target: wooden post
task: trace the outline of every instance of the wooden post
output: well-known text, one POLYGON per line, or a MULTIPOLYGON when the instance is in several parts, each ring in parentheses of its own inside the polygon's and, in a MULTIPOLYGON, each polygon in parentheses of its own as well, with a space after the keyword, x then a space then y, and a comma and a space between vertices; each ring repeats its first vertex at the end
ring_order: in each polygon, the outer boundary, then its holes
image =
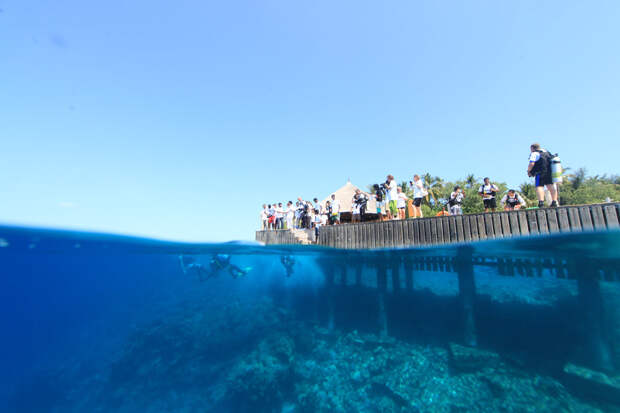
POLYGON ((410 292, 413 291, 413 271, 414 271, 413 267, 414 267, 412 258, 408 257, 405 257, 403 261, 404 261, 405 280, 406 286, 406 290, 410 292))
POLYGON ((613 370, 612 353, 607 331, 605 328, 605 315, 598 277, 596 263, 586 258, 582 258, 575 261, 571 266, 576 272, 580 310, 583 315, 583 319, 586 337, 586 343, 595 368, 605 370, 613 370))
POLYGON ((455 264, 458 273, 459 287, 459 293, 463 314, 464 341, 466 345, 473 346, 477 346, 477 340, 475 328, 474 307, 476 293, 472 257, 473 248, 467 246, 463 246, 458 248, 455 264))
POLYGON ((400 265, 401 261, 400 258, 392 257, 390 260, 391 264, 392 282, 392 290, 395 295, 399 293, 401 289, 400 274, 400 265))
POLYGON ((379 336, 383 338, 387 337, 388 333, 387 319, 387 315, 385 305, 385 297, 387 289, 387 268, 385 264, 379 261, 377 268, 377 275, 378 297, 378 307, 379 315, 378 313, 379 329, 379 336))
POLYGON ((358 288, 362 286, 362 284, 363 262, 356 261, 354 265, 355 271, 355 284, 358 288))
POLYGON ((335 325, 334 318, 335 318, 334 313, 334 289, 335 273, 334 262, 330 260, 327 259, 323 260, 318 260, 319 267, 322 271, 325 278, 325 289, 327 305, 327 327, 329 330, 333 330, 335 325))

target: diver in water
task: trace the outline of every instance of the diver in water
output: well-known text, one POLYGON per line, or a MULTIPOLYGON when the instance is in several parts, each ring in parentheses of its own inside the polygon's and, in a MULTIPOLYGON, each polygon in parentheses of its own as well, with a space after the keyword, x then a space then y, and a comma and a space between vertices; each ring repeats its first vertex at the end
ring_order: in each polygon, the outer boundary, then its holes
POLYGON ((225 270, 230 264, 230 255, 224 254, 216 254, 211 258, 210 263, 210 267, 215 277, 220 270, 225 270))
POLYGON ((286 272, 286 276, 289 277, 294 273, 293 268, 295 264, 295 260, 292 256, 288 255, 284 255, 286 256, 281 256, 281 260, 280 258, 282 264, 285 268, 286 272))
POLYGON ((235 279, 245 276, 251 269, 251 267, 247 267, 243 268, 237 266, 233 264, 231 264, 228 269, 229 272, 231 276, 235 279))
POLYGON ((189 272, 195 273, 201 282, 218 276, 221 271, 228 271, 231 276, 236 279, 247 274, 251 269, 251 267, 242 268, 230 263, 231 257, 227 254, 216 254, 210 259, 208 268, 199 263, 196 263, 194 258, 181 256, 179 257, 182 269, 185 274, 189 272))

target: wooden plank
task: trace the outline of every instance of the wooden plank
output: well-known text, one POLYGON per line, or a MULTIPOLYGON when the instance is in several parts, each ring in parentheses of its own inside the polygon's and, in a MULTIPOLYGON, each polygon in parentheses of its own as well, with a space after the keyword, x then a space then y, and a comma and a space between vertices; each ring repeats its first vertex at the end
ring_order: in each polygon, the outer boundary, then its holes
POLYGON ((510 225, 510 232, 512 236, 520 236, 521 234, 519 222, 518 212, 506 212, 510 225))
POLYGON ((401 229, 403 236, 403 246, 406 246, 410 244, 409 242, 408 227, 406 218, 405 220, 403 220, 399 221, 401 228, 401 229))
POLYGON ((495 233, 493 219, 493 215, 495 215, 495 213, 490 213, 492 214, 486 214, 484 215, 485 227, 485 232, 487 236, 487 238, 491 239, 495 238, 495 233))
POLYGON ((534 235, 539 233, 538 228, 538 218, 536 215, 537 210, 533 209, 524 212, 527 216, 527 224, 531 235, 534 235))
POLYGON ((437 218, 432 219, 436 223, 437 235, 437 242, 438 244, 442 244, 444 243, 443 234, 443 223, 441 219, 441 217, 437 218))
POLYGON ((333 227, 336 232, 337 242, 336 244, 337 248, 345 248, 345 241, 344 236, 345 238, 344 228, 342 225, 338 225, 333 227))
POLYGON ((394 221, 395 241, 395 245, 401 248, 404 244, 403 237, 404 239, 403 232, 403 221, 401 220, 396 220, 398 221, 394 221))
POLYGON ((357 223, 352 226, 352 248, 355 249, 359 249, 360 236, 359 231, 360 224, 357 223))
POLYGON ((366 224, 361 223, 357 225, 358 227, 358 239, 356 243, 357 247, 360 248, 368 248, 365 244, 367 239, 365 235, 365 228, 366 224))
POLYGON ((441 217, 441 219, 443 223, 443 237, 444 243, 451 243, 450 231, 449 224, 449 218, 451 217, 441 217))
POLYGON ((473 241, 478 241, 479 239, 478 228, 478 224, 477 215, 471 215, 467 218, 469 218, 469 225, 471 237, 472 242, 473 241))
MULTIPOLYGON (((463 238, 463 242, 469 242, 473 239, 471 238, 470 221, 469 223, 470 218, 469 215, 465 215, 461 217, 462 231, 463 238)), ((458 226, 458 220, 457 222, 457 228, 458 226)))
POLYGON ((414 245, 414 234, 413 221, 412 219, 409 219, 405 220, 405 225, 407 233, 407 245, 411 246, 414 245))
POLYGON ((537 209, 536 212, 537 221, 539 233, 544 234, 548 234, 549 232, 547 220, 547 217, 545 209, 537 209))
POLYGON ((590 208, 592 219, 594 225, 594 229, 598 230, 602 230, 606 229, 605 220, 602 207, 601 205, 592 205, 590 208))
POLYGON ((497 238, 503 238, 503 232, 502 228, 501 215, 504 213, 493 213, 492 216, 494 231, 496 239, 497 238))
POLYGON ((429 218, 430 225, 431 241, 432 244, 435 245, 438 243, 437 224, 435 219, 431 219, 429 218))
POLYGON ((372 237, 373 234, 371 234, 371 228, 373 224, 367 223, 365 224, 364 225, 364 239, 365 241, 363 242, 364 248, 373 248, 373 244, 374 240, 372 237))
POLYGON ((578 208, 579 210, 579 216, 581 220, 582 228, 582 230, 591 230, 595 227, 593 227, 592 217, 590 212, 590 208, 587 206, 583 206, 578 208))
POLYGON ((512 231, 510 226, 509 213, 507 212, 502 212, 500 215, 500 219, 501 223, 502 233, 504 237, 511 237, 512 235, 512 231))
POLYGON ((533 235, 539 233, 537 217, 537 213, 536 215, 537 210, 527 210, 526 212, 529 231, 529 233, 533 235))
POLYGON ((557 211, 558 223, 559 231, 562 232, 570 232, 570 223, 569 219, 568 210, 567 208, 558 208, 557 211))
POLYGON ((384 248, 385 246, 384 231, 384 226, 385 222, 380 222, 382 223, 375 224, 377 225, 375 231, 376 231, 377 247, 378 248, 384 248))
POLYGON ((528 218, 526 212, 527 211, 518 211, 516 213, 518 217, 520 235, 529 235, 529 231, 528 218))
POLYGON ((619 222, 617 214, 617 210, 615 206, 613 205, 606 205, 603 207, 603 211, 605 218, 607 226, 610 229, 619 227, 619 222))
POLYGON ((420 219, 415 218, 412 223, 413 225, 414 245, 421 245, 422 241, 421 242, 420 227, 420 219))
POLYGON ((476 218, 478 231, 478 235, 480 240, 484 240, 487 239, 486 229, 485 224, 484 214, 480 214, 476 216, 476 218))
POLYGON ((367 224, 367 232, 369 248, 376 248, 376 231, 375 233, 376 224, 372 223, 368 223, 370 224, 367 224))
POLYGON ((451 216, 447 219, 449 234, 448 232, 448 236, 449 242, 454 243, 458 242, 457 221, 457 216, 451 216))
POLYGON ((558 219, 557 208, 548 208, 546 211, 548 228, 550 233, 556 233, 560 231, 559 226, 558 219))
POLYGON ((462 242, 466 241, 465 236, 464 219, 462 215, 460 215, 455 217, 457 236, 457 238, 458 242, 462 242))
POLYGON ((571 232, 577 232, 581 231, 582 228, 581 221, 579 214, 579 209, 576 207, 569 207, 568 209, 568 213, 569 221, 571 229, 571 232))
POLYGON ((386 245, 389 247, 394 247, 395 245, 394 240, 395 242, 394 233, 394 221, 390 221, 387 223, 386 230, 387 230, 386 235, 386 245))
POLYGON ((431 243, 430 224, 427 218, 420 218, 420 236, 422 241, 422 245, 428 245, 431 243))

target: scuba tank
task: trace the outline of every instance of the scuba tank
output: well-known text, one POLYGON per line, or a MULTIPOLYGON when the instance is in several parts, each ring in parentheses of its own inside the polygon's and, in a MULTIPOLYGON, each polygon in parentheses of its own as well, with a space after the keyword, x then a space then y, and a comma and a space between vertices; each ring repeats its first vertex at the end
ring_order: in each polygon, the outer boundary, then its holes
POLYGON ((557 153, 551 159, 551 168, 552 182, 560 184, 563 180, 562 178, 562 174, 563 170, 562 169, 561 160, 557 153))

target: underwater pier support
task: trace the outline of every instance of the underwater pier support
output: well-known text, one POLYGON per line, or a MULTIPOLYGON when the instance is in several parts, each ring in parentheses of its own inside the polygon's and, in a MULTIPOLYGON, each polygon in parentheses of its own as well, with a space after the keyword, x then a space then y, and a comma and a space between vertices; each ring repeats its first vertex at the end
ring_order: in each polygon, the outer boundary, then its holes
POLYGON ((335 270, 334 266, 329 263, 324 263, 320 266, 325 277, 325 287, 327 306, 327 322, 326 322, 328 330, 333 330, 335 326, 334 317, 335 319, 334 310, 334 294, 335 270))
POLYGON ((458 273, 459 291, 459 295, 463 316, 463 322, 464 344, 474 347, 477 346, 477 337, 475 325, 474 308, 476 293, 476 289, 474 276, 472 256, 473 248, 469 246, 463 246, 458 248, 457 255, 455 258, 455 267, 458 273))
POLYGON ((413 259, 409 257, 405 257, 403 260, 403 264, 405 277, 405 284, 406 290, 410 292, 413 291, 413 276, 414 266, 413 259))
POLYGON ((388 329, 387 314, 385 304, 385 297, 387 290, 387 268, 385 264, 379 263, 377 266, 377 280, 378 292, 377 296, 378 302, 378 313, 379 331, 379 335, 382 339, 388 336, 388 329))
POLYGON ((595 368, 602 370, 613 370, 614 365, 610 341, 607 332, 605 320, 606 319, 599 281, 599 275, 594 264, 591 260, 586 258, 573 261, 571 267, 576 273, 578 292, 578 299, 582 312, 585 331, 586 343, 595 368))

